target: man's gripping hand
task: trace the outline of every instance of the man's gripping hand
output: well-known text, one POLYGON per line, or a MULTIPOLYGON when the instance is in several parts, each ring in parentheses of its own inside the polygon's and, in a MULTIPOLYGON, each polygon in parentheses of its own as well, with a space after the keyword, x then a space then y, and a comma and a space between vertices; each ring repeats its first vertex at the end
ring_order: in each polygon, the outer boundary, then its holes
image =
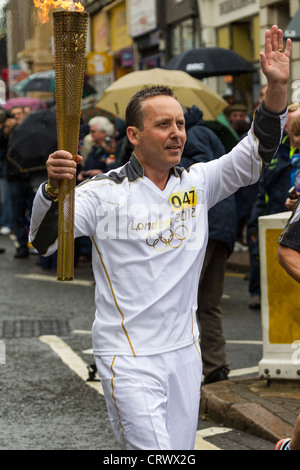
POLYGON ((84 158, 79 155, 76 156, 76 161, 73 157, 72 154, 63 150, 59 150, 51 154, 50 154, 47 160, 46 165, 49 182, 53 188, 58 188, 60 181, 65 180, 72 180, 76 173, 76 168, 78 163, 80 163, 84 158))

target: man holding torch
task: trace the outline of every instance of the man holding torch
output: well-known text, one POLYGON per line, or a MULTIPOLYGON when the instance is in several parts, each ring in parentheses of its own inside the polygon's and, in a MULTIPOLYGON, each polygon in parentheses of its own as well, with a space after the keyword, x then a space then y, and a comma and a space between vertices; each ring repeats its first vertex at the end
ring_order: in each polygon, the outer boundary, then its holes
MULTIPOLYGON (((126 112, 127 136, 134 149, 130 161, 124 166, 87 181, 75 188, 75 236, 89 236, 93 243, 93 270, 96 283, 95 292, 96 313, 92 333, 95 358, 114 432, 121 446, 127 449, 193 449, 197 427, 202 369, 196 317, 197 303, 197 289, 208 237, 207 213, 209 208, 236 191, 240 187, 255 183, 259 178, 263 165, 270 162, 280 142, 285 122, 291 41, 287 40, 285 51, 282 32, 276 25, 265 34, 265 52, 260 55, 262 70, 268 81, 266 97, 257 110, 249 133, 233 150, 219 159, 194 165, 187 171, 178 166, 186 139, 184 117, 181 107, 169 87, 161 86, 143 89, 132 97, 126 112)), ((34 202, 29 240, 44 256, 53 253, 57 246, 57 203, 60 181, 73 179, 76 172, 76 164, 69 152, 62 150, 50 154, 47 163, 49 181, 40 186, 34 202)))

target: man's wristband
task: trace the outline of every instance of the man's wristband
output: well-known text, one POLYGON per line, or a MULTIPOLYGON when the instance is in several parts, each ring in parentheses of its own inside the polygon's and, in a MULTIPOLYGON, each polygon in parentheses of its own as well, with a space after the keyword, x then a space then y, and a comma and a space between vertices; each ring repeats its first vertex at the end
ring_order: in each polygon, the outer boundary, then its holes
POLYGON ((58 200, 59 188, 55 188, 51 185, 49 181, 47 181, 45 187, 45 189, 48 195, 55 201, 57 201, 58 200))

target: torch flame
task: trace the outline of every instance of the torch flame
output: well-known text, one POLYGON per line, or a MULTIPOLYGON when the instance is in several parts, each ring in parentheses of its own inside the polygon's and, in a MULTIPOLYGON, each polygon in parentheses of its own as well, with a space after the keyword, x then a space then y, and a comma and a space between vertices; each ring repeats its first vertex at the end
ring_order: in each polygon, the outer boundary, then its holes
POLYGON ((49 12, 51 8, 55 9, 60 8, 71 11, 76 11, 80 12, 84 10, 83 5, 79 2, 73 2, 73 0, 34 0, 34 6, 41 9, 38 13, 40 19, 43 24, 49 21, 49 12))

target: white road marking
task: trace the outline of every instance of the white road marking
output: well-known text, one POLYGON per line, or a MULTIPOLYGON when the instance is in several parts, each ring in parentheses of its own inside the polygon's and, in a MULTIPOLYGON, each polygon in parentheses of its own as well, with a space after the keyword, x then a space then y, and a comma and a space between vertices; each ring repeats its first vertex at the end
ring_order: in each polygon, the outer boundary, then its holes
POLYGON ((91 335, 91 330, 72 330, 72 334, 83 335, 91 335))
POLYGON ((209 427, 211 428, 207 428, 200 430, 197 431, 197 435, 198 435, 203 438, 205 438, 220 434, 223 434, 232 431, 232 429, 231 428, 221 427, 209 427))
POLYGON ((82 353, 87 354, 91 354, 89 355, 93 354, 93 349, 91 348, 92 349, 83 350, 82 353))
POLYGON ((205 438, 211 437, 217 435, 226 433, 232 431, 232 429, 230 428, 218 427, 211 427, 206 429, 198 430, 198 432, 197 430, 194 450, 221 450, 221 449, 214 445, 206 441, 205 442, 205 438))
POLYGON ((46 344, 59 356, 61 360, 83 380, 87 385, 96 390, 99 394, 103 395, 103 391, 101 383, 98 381, 87 381, 88 375, 87 365, 66 343, 60 338, 54 335, 46 335, 39 337, 40 341, 46 344))
POLYGON ((75 279, 71 281, 62 282, 57 280, 57 278, 49 275, 35 274, 31 273, 33 274, 16 274, 15 277, 20 278, 36 281, 38 281, 57 282, 59 284, 68 285, 75 286, 73 285, 81 286, 94 287, 94 281, 89 281, 85 280, 75 279))
POLYGON ((228 375, 230 379, 230 377, 236 377, 251 374, 258 373, 259 369, 259 367, 258 366, 254 366, 252 367, 237 369, 230 371, 228 375))
POLYGON ((206 441, 198 434, 198 432, 197 430, 196 436, 194 450, 221 450, 221 449, 206 441))
POLYGON ((242 344, 257 345, 261 345, 264 343, 260 340, 226 340, 226 343, 231 344, 242 344))

